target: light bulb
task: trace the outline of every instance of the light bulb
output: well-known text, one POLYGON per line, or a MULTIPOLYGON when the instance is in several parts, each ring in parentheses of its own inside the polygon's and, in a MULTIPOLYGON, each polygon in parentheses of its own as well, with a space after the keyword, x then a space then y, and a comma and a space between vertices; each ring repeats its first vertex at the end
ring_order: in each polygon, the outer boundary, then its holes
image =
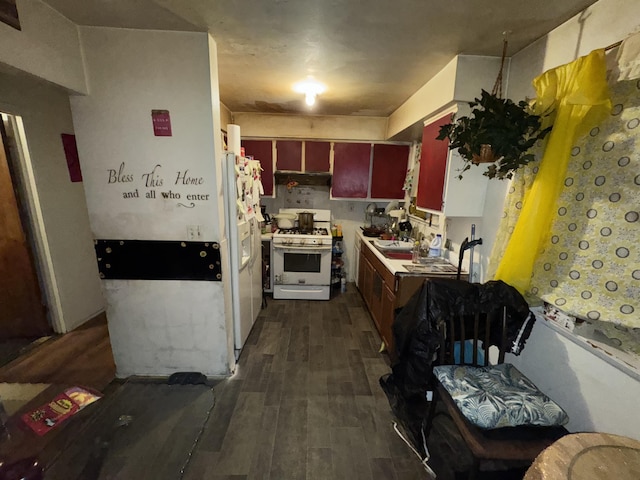
POLYGON ((322 94, 327 88, 323 85, 310 77, 304 81, 296 83, 293 87, 293 90, 297 92, 305 95, 305 103, 310 107, 314 105, 316 100, 317 95, 322 94))
POLYGON ((315 100, 316 100, 315 94, 311 93, 307 93, 305 97, 305 101, 308 106, 312 106, 315 104, 315 100))

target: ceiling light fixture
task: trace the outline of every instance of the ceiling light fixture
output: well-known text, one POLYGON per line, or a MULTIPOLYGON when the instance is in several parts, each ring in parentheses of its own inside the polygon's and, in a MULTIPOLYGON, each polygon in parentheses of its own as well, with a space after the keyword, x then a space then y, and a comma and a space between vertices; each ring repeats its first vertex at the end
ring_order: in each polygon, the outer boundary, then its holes
POLYGON ((317 95, 324 93, 326 91, 326 87, 322 84, 314 79, 310 77, 305 80, 294 84, 293 89, 295 92, 300 93, 305 95, 305 101, 308 106, 314 106, 317 95))

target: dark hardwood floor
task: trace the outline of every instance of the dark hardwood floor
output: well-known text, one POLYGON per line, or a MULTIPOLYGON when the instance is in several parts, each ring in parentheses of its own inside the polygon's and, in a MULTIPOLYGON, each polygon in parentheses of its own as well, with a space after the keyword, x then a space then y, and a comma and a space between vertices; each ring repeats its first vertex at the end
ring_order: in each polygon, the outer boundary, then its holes
MULTIPOLYGON (((48 342, 0 370, 0 381, 54 383, 28 405, 30 410, 48 401, 63 385, 82 384, 104 391, 104 397, 41 438, 36 436, 16 418, 9 419, 11 438, 0 443, 0 456, 7 460, 36 454, 46 468, 46 478, 57 480, 135 479, 292 480, 338 479, 403 480, 430 478, 418 459, 393 430, 393 418, 387 398, 379 385, 379 378, 390 371, 387 355, 379 352, 381 341, 357 290, 351 283, 347 291, 326 302, 270 300, 258 319, 239 360, 235 376, 203 385, 167 385, 166 379, 132 379, 111 381, 114 374, 105 322, 98 319, 70 334, 48 342)), ((453 480, 470 465, 470 458, 449 418, 437 416, 429 445, 432 456, 430 463, 441 480, 453 480)), ((486 478, 515 478, 489 474, 486 478)))
MULTIPOLYGON (((215 406, 184 474, 184 479, 247 480, 343 479, 392 480, 431 479, 418 458, 393 430, 394 418, 387 398, 379 384, 380 376, 391 372, 387 355, 379 352, 381 340, 359 293, 352 283, 346 293, 338 294, 328 302, 292 300, 269 300, 267 308, 263 309, 240 357, 236 375, 214 386, 215 406)), ((450 418, 440 414, 435 420, 429 443, 430 463, 439 480, 464 479, 471 464, 471 456, 450 418)), ((479 479, 520 480, 523 475, 522 467, 489 461, 479 479)))
POLYGON ((349 284, 349 290, 328 302, 280 300, 269 300, 267 308, 262 311, 240 357, 236 375, 220 383, 214 387, 216 406, 183 478, 192 480, 209 478, 219 480, 262 479, 421 479, 428 478, 418 459, 394 432, 388 401, 378 382, 379 377, 390 371, 386 355, 379 353, 380 339, 355 287, 349 284))
POLYGON ((0 368, 0 382, 17 383, 46 383, 53 384, 82 385, 101 390, 107 386, 115 377, 115 367, 109 339, 106 317, 104 313, 97 316, 71 332, 64 335, 54 336, 0 368))

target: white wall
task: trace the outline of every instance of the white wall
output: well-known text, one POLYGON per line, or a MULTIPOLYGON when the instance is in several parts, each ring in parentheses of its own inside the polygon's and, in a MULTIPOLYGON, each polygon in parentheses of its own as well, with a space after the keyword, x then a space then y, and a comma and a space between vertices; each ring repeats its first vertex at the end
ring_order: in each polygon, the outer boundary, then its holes
POLYGON ((542 390, 565 409, 570 419, 566 427, 572 432, 587 431, 595 431, 611 433, 640 439, 640 421, 637 414, 638 400, 640 396, 640 381, 603 360, 588 349, 571 341, 550 326, 537 322, 520 357, 509 355, 507 361, 511 362, 526 375, 542 390))
MULTIPOLYGON (((458 55, 452 60, 435 76, 424 85, 396 110, 390 115, 386 134, 386 138, 390 138, 408 129, 430 116, 434 116, 448 108, 455 102, 468 102, 479 96, 481 88, 491 91, 499 71, 500 58, 494 57, 458 55)), ((420 141, 422 137, 410 139, 420 141)))
MULTIPOLYGON (((233 114, 225 105, 221 103, 220 106, 220 124, 225 132, 227 125, 233 123, 233 114)), ((213 41, 212 37, 209 38, 213 41)), ((217 88, 217 82, 216 85, 217 88)))
POLYGON ((28 182, 33 181, 29 202, 37 239, 37 259, 45 278, 45 293, 55 329, 61 334, 83 323, 104 309, 104 305, 82 183, 71 183, 60 133, 74 133, 68 94, 62 89, 24 74, 12 74, 0 73, 0 111, 21 116, 27 143, 27 163, 22 169, 28 182))
POLYGON ((17 30, 0 22, 0 62, 77 92, 87 93, 77 26, 40 0, 18 0, 17 5, 22 30, 17 30))
POLYGON ((315 139, 348 140, 359 140, 380 141, 386 139, 387 118, 379 117, 355 116, 350 117, 346 116, 280 115, 274 114, 235 113, 233 117, 236 124, 240 125, 243 137, 288 138, 315 139))
MULTIPOLYGON (((204 241, 220 241, 222 233, 218 196, 221 186, 215 159, 220 140, 220 108, 218 99, 212 100, 212 74, 208 34, 82 27, 80 31, 85 57, 90 96, 71 98, 91 225, 97 239, 187 240, 187 225, 200 225, 204 241), (151 116, 152 109, 169 110, 173 137, 154 137, 151 116), (198 185, 184 185, 177 173, 188 171, 190 177, 200 179, 198 185), (163 185, 146 185, 144 176, 156 167, 157 181, 163 185), (181 198, 163 199, 162 192, 180 194, 181 198), (207 199, 195 200, 187 195, 208 195, 207 199), (132 192, 135 198, 123 198, 132 192), (157 198, 146 198, 154 192, 157 198)), ((119 377, 132 374, 165 375, 178 371, 199 371, 209 376, 229 373, 223 282, 104 281, 110 332, 119 377)))
POLYGON ((640 3, 635 0, 600 0, 545 36, 513 56, 510 75, 509 96, 515 98, 534 97, 535 92, 531 83, 535 77, 547 70, 569 62, 598 48, 603 48, 623 39, 631 33, 640 30, 640 3))
MULTIPOLYGON (((514 363, 544 391, 548 392, 568 413, 571 419, 569 426, 571 431, 588 430, 601 431, 624 435, 640 439, 640 423, 637 419, 637 400, 640 396, 640 382, 607 363, 589 351, 575 344, 544 325, 537 325, 521 356, 514 359, 514 363)), ((608 46, 640 28, 640 3, 635 0, 601 0, 595 4, 522 51, 512 58, 510 78, 509 97, 516 99, 533 94, 531 83, 534 77, 546 70, 571 61, 595 49, 608 46)), ((496 188, 492 200, 486 203, 483 221, 485 225, 491 224, 491 230, 487 229, 487 236, 491 236, 492 230, 499 222, 504 194, 498 195, 505 187, 496 188)), ((486 245, 486 251, 489 255, 491 245, 486 245)))
MULTIPOLYGON (((230 110, 220 102, 219 87, 219 80, 217 60, 217 45, 213 37, 209 34, 208 39, 211 103, 211 109, 213 117, 213 128, 212 135, 216 160, 214 166, 216 178, 215 189, 217 198, 223 198, 224 192, 222 169, 222 163, 225 147, 222 136, 218 134, 221 129, 225 129, 232 119, 230 110)), ((234 337, 230 332, 234 332, 232 298, 232 287, 230 281, 223 281, 224 300, 225 326, 227 334, 227 356, 226 361, 230 371, 235 369, 234 337)), ((218 202, 216 211, 218 219, 219 228, 221 233, 220 237, 221 267, 223 274, 230 271, 231 267, 229 255, 230 251, 228 243, 229 234, 226 230, 225 223, 224 202, 218 202)))

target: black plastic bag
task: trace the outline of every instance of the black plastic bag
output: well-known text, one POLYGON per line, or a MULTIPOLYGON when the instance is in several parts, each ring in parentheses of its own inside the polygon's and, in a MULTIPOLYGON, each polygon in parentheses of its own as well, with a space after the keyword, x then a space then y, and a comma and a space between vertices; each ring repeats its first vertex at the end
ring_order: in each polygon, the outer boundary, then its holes
MULTIPOLYGON (((396 360, 392 366, 392 373, 380 378, 380 384, 387 396, 394 415, 410 435, 417 449, 422 450, 421 433, 428 406, 425 393, 432 389, 432 369, 436 362, 441 341, 441 323, 454 316, 468 316, 471 320, 476 312, 486 313, 501 305, 507 308, 507 339, 511 352, 519 355, 531 331, 535 318, 531 313, 527 303, 517 290, 502 281, 491 281, 484 284, 475 284, 464 281, 448 279, 433 279, 426 281, 403 308, 397 311, 393 326, 396 354, 396 360)), ((490 345, 498 345, 501 339, 500 328, 491 328, 490 345)), ((471 327, 465 330, 471 332, 471 327)))

